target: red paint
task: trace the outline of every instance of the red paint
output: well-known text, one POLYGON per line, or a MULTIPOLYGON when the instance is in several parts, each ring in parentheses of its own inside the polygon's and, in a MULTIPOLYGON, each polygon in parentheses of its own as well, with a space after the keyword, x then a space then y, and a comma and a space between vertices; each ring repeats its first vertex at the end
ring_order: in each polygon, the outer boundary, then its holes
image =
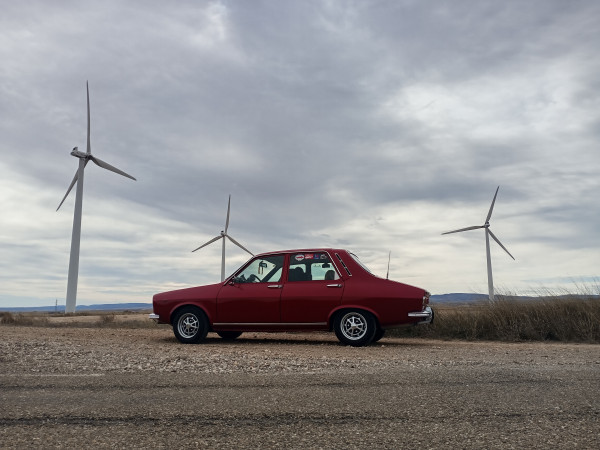
POLYGON ((418 323, 424 318, 409 317, 409 313, 426 311, 429 295, 424 289, 377 277, 367 271, 345 250, 327 248, 280 251, 260 254, 253 258, 222 283, 155 294, 153 301, 154 314, 159 315, 159 323, 171 323, 174 315, 179 308, 192 305, 199 308, 207 315, 210 331, 236 330, 241 331, 259 331, 332 330, 333 319, 337 311, 351 309, 369 312, 376 318, 378 327, 383 329, 418 323), (258 266, 257 261, 271 256, 284 256, 283 267, 277 272, 277 263, 259 269, 256 273, 261 282, 250 282, 235 278, 243 273, 247 275, 252 267, 258 266))

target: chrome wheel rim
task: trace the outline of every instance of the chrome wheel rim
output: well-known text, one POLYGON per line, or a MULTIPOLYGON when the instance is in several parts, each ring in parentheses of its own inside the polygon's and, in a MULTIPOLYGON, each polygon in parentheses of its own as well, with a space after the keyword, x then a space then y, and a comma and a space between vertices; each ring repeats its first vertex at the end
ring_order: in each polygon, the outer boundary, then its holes
POLYGON ((367 322, 364 316, 360 314, 355 312, 351 312, 343 316, 341 322, 341 331, 345 338, 352 340, 358 340, 364 337, 367 331, 367 322))
POLYGON ((200 325, 199 320, 196 315, 190 313, 186 313, 179 318, 178 323, 178 330, 181 336, 185 338, 193 338, 198 332, 200 325))

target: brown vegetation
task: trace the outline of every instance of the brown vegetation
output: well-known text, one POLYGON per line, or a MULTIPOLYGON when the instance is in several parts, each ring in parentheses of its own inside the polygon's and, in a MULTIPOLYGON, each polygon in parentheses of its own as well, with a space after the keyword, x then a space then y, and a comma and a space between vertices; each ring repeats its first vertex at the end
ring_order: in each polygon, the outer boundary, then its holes
POLYGON ((554 341, 600 343, 600 298, 591 295, 586 297, 575 296, 541 297, 536 299, 524 300, 508 296, 500 296, 496 302, 483 302, 474 304, 433 306, 435 313, 434 324, 428 327, 415 327, 391 331, 391 335, 449 339, 504 341, 554 341))
POLYGON ((22 313, 0 312, 0 324, 23 326, 49 327, 56 328, 154 328, 158 326, 146 317, 148 312, 140 313, 142 312, 134 313, 130 311, 117 312, 113 311, 108 312, 103 311, 101 312, 87 312, 71 314, 43 313, 36 313, 32 312, 22 313))
MULTIPOLYGON (((456 339, 467 340, 510 341, 550 341, 600 343, 600 297, 595 295, 581 296, 570 296, 548 296, 527 300, 523 300, 509 296, 502 296, 494 303, 483 302, 466 304, 432 305, 435 312, 435 319, 433 325, 404 328, 388 331, 388 336, 401 337, 418 337, 449 340, 456 339)), ((133 313, 127 312, 87 312, 73 315, 34 313, 20 313, 0 312, 0 324, 43 327, 118 328, 154 328, 160 326, 148 319, 146 313, 133 313)))

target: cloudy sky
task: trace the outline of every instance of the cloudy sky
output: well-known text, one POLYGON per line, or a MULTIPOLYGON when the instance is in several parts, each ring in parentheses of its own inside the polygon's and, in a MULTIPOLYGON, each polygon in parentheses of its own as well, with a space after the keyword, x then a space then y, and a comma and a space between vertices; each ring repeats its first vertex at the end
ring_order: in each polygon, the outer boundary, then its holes
MULTIPOLYGON (((420 1, 398 0, 348 1, 253 1, 239 0, 173 2, 157 1, 3 2, 0 31, 0 306, 62 305, 65 300, 75 193, 55 212, 78 166, 70 149, 86 147, 86 79, 90 85, 92 154, 136 177, 136 182, 89 164, 85 176, 78 303, 150 302, 154 292, 219 281, 220 244, 190 252, 223 230, 229 194, 231 198, 230 234, 254 253, 291 248, 337 246, 353 250, 375 273, 384 276, 391 250, 390 278, 425 288, 435 294, 487 291, 484 232, 479 230, 441 237, 441 232, 484 223, 496 187, 500 187, 490 227, 517 260, 513 261, 494 243, 492 253, 495 288, 514 293, 598 286, 600 278, 600 4, 596 1, 420 1)), ((247 253, 228 244, 227 273, 247 261, 247 253)))

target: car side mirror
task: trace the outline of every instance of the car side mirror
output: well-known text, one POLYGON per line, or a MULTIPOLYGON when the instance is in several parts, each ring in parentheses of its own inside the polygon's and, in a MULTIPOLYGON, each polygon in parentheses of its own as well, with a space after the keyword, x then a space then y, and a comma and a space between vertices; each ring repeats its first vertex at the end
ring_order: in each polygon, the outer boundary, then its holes
POLYGON ((244 279, 236 276, 236 277, 231 278, 228 284, 234 286, 232 285, 238 284, 242 284, 244 281, 244 279))

